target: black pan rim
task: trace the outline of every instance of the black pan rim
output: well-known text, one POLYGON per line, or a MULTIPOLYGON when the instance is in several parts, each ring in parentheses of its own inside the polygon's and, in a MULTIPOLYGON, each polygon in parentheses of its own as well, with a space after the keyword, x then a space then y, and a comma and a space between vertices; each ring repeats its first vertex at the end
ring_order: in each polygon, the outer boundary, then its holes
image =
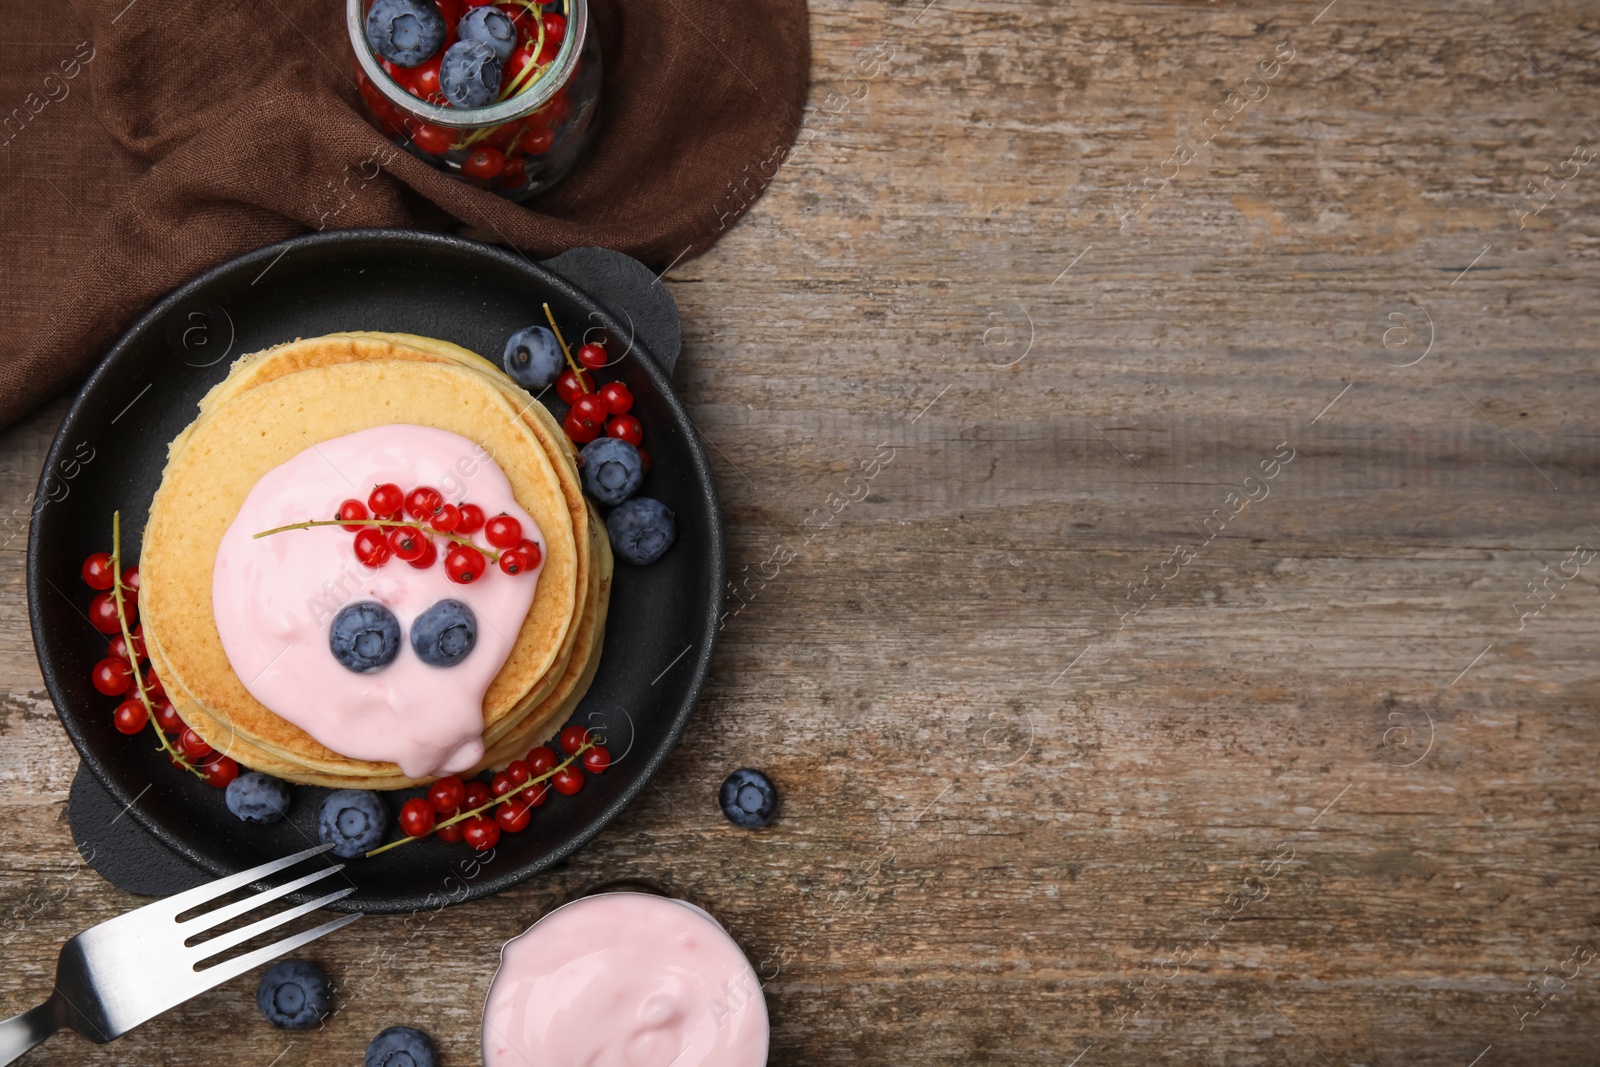
MULTIPOLYGON (((242 254, 208 270, 175 289, 133 322, 117 339, 84 382, 56 432, 44 462, 34 501, 46 500, 45 480, 59 459, 76 424, 113 367, 138 338, 158 325, 178 305, 237 273, 268 265, 296 250, 347 247, 440 250, 490 260, 554 290, 591 313, 617 337, 629 334, 607 309, 579 288, 520 253, 449 234, 403 229, 377 228, 327 231, 298 236, 242 254)), ((664 738, 647 757, 643 767, 618 796, 561 845, 521 865, 472 880, 451 905, 499 893, 557 865, 593 840, 652 782, 681 739, 709 674, 719 628, 722 589, 725 583, 725 539, 715 482, 697 430, 653 355, 639 341, 640 364, 656 386, 682 432, 690 454, 693 474, 704 494, 712 567, 705 577, 709 590, 703 633, 685 694, 669 721, 664 738)), ((38 565, 41 525, 34 520, 29 527, 26 583, 31 631, 43 681, 65 732, 96 779, 136 822, 172 851, 220 878, 235 869, 189 846, 160 821, 142 811, 110 772, 105 758, 82 731, 62 691, 39 609, 44 578, 38 565)), ((437 898, 396 895, 352 898, 329 905, 330 910, 388 914, 411 912, 437 906, 437 898)))

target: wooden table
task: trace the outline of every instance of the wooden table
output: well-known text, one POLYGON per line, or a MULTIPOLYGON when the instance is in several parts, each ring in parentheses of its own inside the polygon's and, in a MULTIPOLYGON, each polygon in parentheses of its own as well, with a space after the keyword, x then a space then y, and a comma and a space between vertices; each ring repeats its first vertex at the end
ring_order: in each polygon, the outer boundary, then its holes
MULTIPOLYGON (((769 192, 713 251, 668 273, 688 331, 679 384, 717 467, 738 587, 703 707, 656 787, 566 868, 493 900, 411 920, 372 917, 312 952, 347 989, 324 1032, 284 1036, 255 1017, 252 981, 236 981, 104 1048, 64 1035, 29 1063, 355 1064, 373 1032, 400 1021, 427 1027, 454 1064, 475 1064, 478 1014, 500 941, 584 885, 625 873, 665 881, 710 901, 768 976, 776 1064, 1592 1064, 1600 1031, 1600 807, 1590 789, 1600 739, 1597 292, 1600 252, 1595 15, 1484 0, 1224 6, 984 0, 859 4, 825 0, 814 7, 815 85, 801 145, 769 192), (784 789, 783 818, 765 834, 731 829, 712 798, 728 769, 762 766, 784 789), (404 965, 369 965, 405 938, 404 965)), ((21 537, 7 543, 0 617, 0 811, 7 824, 5 1009, 33 1004, 65 936, 134 904, 80 864, 63 809, 76 759, 42 690, 27 630, 21 537)), ((23 510, 64 400, 3 435, 0 504, 23 510)))

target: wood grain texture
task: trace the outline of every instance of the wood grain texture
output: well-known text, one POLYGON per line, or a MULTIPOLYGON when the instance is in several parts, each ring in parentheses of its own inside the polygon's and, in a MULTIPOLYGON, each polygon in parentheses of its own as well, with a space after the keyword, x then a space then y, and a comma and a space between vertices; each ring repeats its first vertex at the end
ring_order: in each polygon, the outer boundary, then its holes
MULTIPOLYGON (((1600 815, 1591 789, 1600 741, 1600 560, 1550 581, 1578 545, 1600 550, 1597 339, 1599 163, 1527 200, 1596 130, 1600 24, 1592 6, 1493 2, 1222 4, 947 0, 852 4, 814 4, 814 90, 800 146, 772 187, 708 254, 668 273, 687 331, 678 383, 711 454, 730 525, 730 614, 704 704, 655 788, 567 867, 499 898, 428 916, 367 919, 312 952, 342 984, 341 1009, 318 1034, 282 1036, 256 1019, 250 981, 229 984, 105 1048, 62 1036, 29 1063, 350 1064, 382 1026, 409 1021, 433 1032, 451 1064, 476 1064, 476 1021, 500 942, 575 890, 616 877, 649 877, 701 898, 733 929, 766 975, 776 1064, 1583 1064, 1600 1033, 1600 815), (781 821, 762 835, 733 831, 714 809, 715 784, 744 763, 766 768, 785 791, 781 821)), ((7 821, 5 1009, 38 1000, 61 939, 132 904, 80 865, 62 810, 74 763, 30 656, 19 537, 0 549, 0 811, 7 821)), ((63 404, 55 403, 0 439, 0 508, 23 507, 63 404)))

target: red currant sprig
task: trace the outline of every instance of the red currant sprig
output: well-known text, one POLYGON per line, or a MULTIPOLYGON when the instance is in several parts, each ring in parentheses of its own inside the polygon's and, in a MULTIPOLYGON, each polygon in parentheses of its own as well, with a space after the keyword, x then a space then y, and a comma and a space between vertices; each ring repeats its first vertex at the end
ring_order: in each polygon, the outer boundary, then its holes
POLYGON ((255 533, 254 539, 293 530, 336 525, 354 534, 354 553, 364 565, 377 568, 395 557, 420 570, 433 566, 439 554, 432 537, 441 536, 453 544, 444 557, 447 577, 458 584, 469 584, 481 578, 492 562, 508 575, 521 574, 538 566, 543 552, 535 542, 521 539, 521 522, 505 513, 486 520, 482 508, 470 503, 448 504, 437 490, 424 486, 405 493, 398 485, 387 483, 375 487, 366 503, 351 498, 341 503, 332 520, 310 520, 255 533), (482 529, 490 547, 478 546, 470 535, 482 529))
MULTIPOLYGON (((117 730, 132 735, 147 722, 154 726, 161 748, 173 763, 214 784, 213 774, 193 765, 173 747, 162 727, 152 696, 153 683, 158 684, 152 668, 147 678, 139 673, 137 660, 122 661, 127 675, 117 693, 125 692, 131 680, 137 694, 138 708, 143 717, 128 706, 132 699, 119 704, 113 720, 117 730)), ((120 511, 113 513, 113 548, 109 558, 111 580, 109 592, 123 647, 138 654, 143 651, 142 633, 136 641, 129 623, 130 612, 124 598, 124 591, 138 592, 137 569, 124 570, 121 565, 120 544, 120 511)), ((215 777, 225 776, 223 787, 237 775, 237 764, 228 757, 220 756, 215 777)), ((101 666, 114 661, 108 658, 95 666, 95 685, 103 691, 101 666)), ((103 552, 89 558, 84 567, 85 580, 95 587, 98 580, 90 581, 90 566, 103 552)), ((103 591, 95 599, 108 595, 103 591)))
POLYGON ((368 858, 433 833, 449 842, 464 840, 478 852, 495 846, 502 832, 520 832, 531 821, 531 809, 545 803, 550 788, 563 795, 574 795, 582 789, 585 768, 591 773, 601 773, 611 766, 611 757, 600 735, 583 727, 569 726, 560 733, 560 745, 569 755, 558 763, 549 747, 539 746, 495 775, 488 788, 478 781, 464 782, 455 775, 435 780, 426 798, 414 798, 403 804, 399 818, 400 828, 406 836, 365 853, 368 858))
POLYGON ((610 382, 595 391, 588 381, 585 368, 591 371, 607 366, 609 357, 602 343, 586 343, 581 346, 575 360, 546 302, 543 307, 569 367, 558 376, 556 386, 558 396, 571 407, 562 424, 563 430, 574 443, 581 445, 589 443, 604 434, 624 440, 638 448, 643 441, 643 425, 637 418, 629 414, 634 402, 632 392, 622 382, 610 382))

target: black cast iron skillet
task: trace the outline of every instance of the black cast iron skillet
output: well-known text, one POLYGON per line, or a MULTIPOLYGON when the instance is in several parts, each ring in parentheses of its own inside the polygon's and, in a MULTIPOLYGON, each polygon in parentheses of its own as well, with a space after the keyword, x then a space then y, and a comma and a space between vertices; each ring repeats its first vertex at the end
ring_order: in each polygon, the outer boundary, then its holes
MULTIPOLYGON (((355 892, 335 907, 372 912, 401 912, 469 900, 502 890, 560 862, 614 819, 659 769, 685 727, 709 667, 723 583, 723 541, 715 487, 696 433, 667 382, 679 341, 670 299, 640 264, 601 249, 573 252, 588 265, 582 275, 603 282, 603 299, 513 252, 445 235, 395 230, 318 233, 257 250, 201 275, 160 302, 122 336, 87 381, 59 429, 40 480, 30 532, 27 581, 34 641, 44 680, 64 726, 87 766, 120 808, 176 853, 214 875, 245 868, 314 843, 323 789, 295 786, 290 817, 269 828, 243 824, 228 812, 221 792, 167 763, 149 729, 129 738, 112 728, 113 699, 94 690, 89 672, 108 644, 82 614, 93 594, 78 575, 83 558, 110 545, 112 511, 121 509, 124 556, 134 561, 170 440, 194 418, 197 402, 240 355, 293 339, 349 329, 408 332, 452 341, 496 360, 511 331, 544 319, 540 304, 547 300, 570 343, 604 334, 615 357, 600 380, 620 379, 632 390, 653 464, 642 491, 667 503, 677 515, 678 540, 664 558, 644 568, 617 561, 601 664, 573 721, 602 728, 617 763, 570 798, 552 794, 523 832, 503 835, 492 855, 428 838, 347 866, 355 892)), ((392 813, 416 790, 383 794, 392 813)), ((562 407, 551 389, 544 399, 559 415, 562 407)))

